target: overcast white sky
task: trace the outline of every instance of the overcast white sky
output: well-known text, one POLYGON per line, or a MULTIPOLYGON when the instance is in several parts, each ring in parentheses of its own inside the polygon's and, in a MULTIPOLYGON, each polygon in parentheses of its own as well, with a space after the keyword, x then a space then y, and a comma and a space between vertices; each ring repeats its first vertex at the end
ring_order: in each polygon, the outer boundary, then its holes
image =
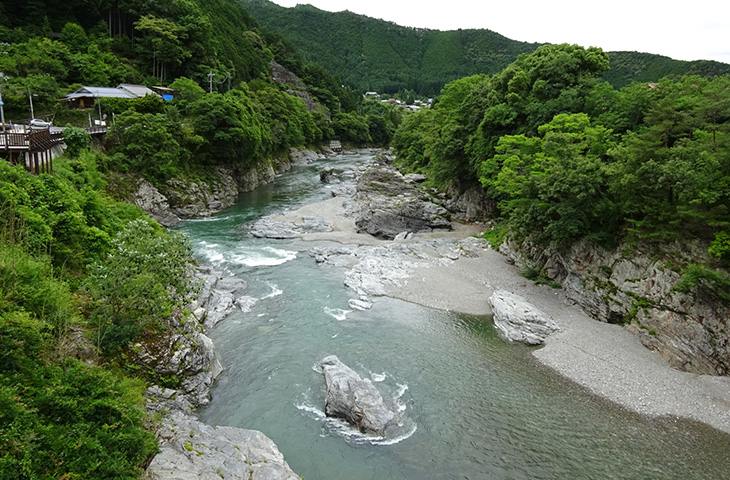
POLYGON ((356 13, 395 22, 400 25, 443 30, 486 28, 518 41, 577 44, 584 46, 598 46, 607 51, 629 50, 659 54, 682 60, 708 59, 730 63, 730 3, 726 0, 605 0, 599 3, 586 0, 454 0, 445 1, 423 0, 271 0, 280 5, 290 7, 304 2, 328 11, 349 10, 356 13))

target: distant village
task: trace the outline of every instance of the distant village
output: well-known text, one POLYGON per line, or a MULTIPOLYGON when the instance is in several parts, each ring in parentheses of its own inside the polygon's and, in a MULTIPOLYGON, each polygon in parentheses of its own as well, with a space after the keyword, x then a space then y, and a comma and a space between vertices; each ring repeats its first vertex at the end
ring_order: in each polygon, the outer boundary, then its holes
POLYGON ((429 98, 425 101, 416 98, 411 105, 401 100, 389 96, 385 96, 373 91, 368 91, 363 94, 364 100, 373 101, 379 101, 383 103, 388 103, 393 105, 402 106, 407 111, 418 111, 424 108, 430 108, 433 103, 433 98, 429 98))

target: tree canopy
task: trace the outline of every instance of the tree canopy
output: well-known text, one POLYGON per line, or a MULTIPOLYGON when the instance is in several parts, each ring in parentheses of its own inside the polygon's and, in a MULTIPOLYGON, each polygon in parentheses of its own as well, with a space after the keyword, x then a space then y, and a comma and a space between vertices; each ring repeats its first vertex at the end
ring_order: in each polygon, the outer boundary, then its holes
POLYGON ((649 242, 697 238, 711 244, 710 252, 727 262, 730 215, 730 75, 709 79, 697 76, 631 84, 618 91, 598 79, 609 67, 609 57, 599 49, 560 45, 539 47, 533 54, 520 56, 514 63, 493 76, 467 77, 447 84, 436 107, 408 118, 395 134, 394 143, 402 167, 426 172, 438 183, 473 184, 478 181, 498 204, 503 218, 514 232, 560 246, 584 237, 610 244, 627 237, 649 242))

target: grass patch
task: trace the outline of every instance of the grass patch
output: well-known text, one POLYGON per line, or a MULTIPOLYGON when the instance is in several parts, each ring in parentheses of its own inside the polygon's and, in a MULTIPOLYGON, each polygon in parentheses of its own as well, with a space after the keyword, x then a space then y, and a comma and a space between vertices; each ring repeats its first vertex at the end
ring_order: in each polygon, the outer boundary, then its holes
POLYGON ((497 224, 490 229, 485 231, 480 237, 488 241, 492 248, 497 249, 505 240, 509 232, 508 227, 500 224, 497 224))
POLYGON ((561 289, 562 285, 547 277, 542 274, 541 270, 533 267, 526 267, 521 271, 521 275, 528 279, 533 281, 537 285, 547 285, 555 289, 561 289))
POLYGON ((673 291, 689 294, 695 293, 699 290, 704 290, 717 298, 726 304, 730 304, 730 276, 727 272, 709 269, 698 264, 691 264, 682 273, 681 279, 672 288, 673 291))

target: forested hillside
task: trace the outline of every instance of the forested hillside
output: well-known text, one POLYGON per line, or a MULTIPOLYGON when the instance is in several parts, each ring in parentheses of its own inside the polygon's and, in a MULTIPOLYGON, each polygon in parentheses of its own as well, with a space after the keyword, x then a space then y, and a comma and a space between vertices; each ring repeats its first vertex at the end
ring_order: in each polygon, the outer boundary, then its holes
MULTIPOLYGON (((475 74, 493 74, 502 70, 520 54, 534 51, 540 44, 515 41, 488 30, 471 30, 441 31, 403 27, 392 23, 347 12, 329 13, 307 4, 285 9, 267 0, 238 0, 261 25, 285 36, 300 49, 307 59, 319 63, 340 76, 346 84, 360 91, 375 91, 393 93, 403 90, 412 90, 422 95, 435 96, 444 84, 455 79, 475 74)), ((618 89, 634 81, 656 81, 668 75, 681 76, 691 74, 707 76, 730 73, 730 65, 712 61, 685 62, 647 53, 631 52, 610 52, 611 68, 602 77, 618 89)))
POLYGON ((513 235, 562 248, 582 238, 613 247, 622 240, 666 246, 675 241, 699 240, 708 245, 712 260, 703 265, 682 265, 679 259, 675 268, 686 268, 684 289, 710 285, 713 292, 725 301, 730 300, 730 276, 714 267, 727 267, 730 257, 730 76, 715 77, 712 81, 697 75, 655 83, 634 83, 619 90, 598 79, 609 69, 609 56, 599 49, 564 45, 539 47, 533 54, 520 56, 513 64, 494 76, 471 76, 447 84, 435 108, 410 116, 398 131, 394 141, 402 167, 427 173, 436 184, 481 185, 498 206, 504 229, 510 229, 513 235))
POLYGON ((250 168, 287 152, 289 148, 314 145, 335 137, 360 144, 388 143, 398 121, 383 109, 357 113, 361 97, 343 87, 340 79, 316 64, 305 62, 285 37, 263 30, 233 0, 168 0, 160 2, 134 0, 89 4, 83 1, 55 2, 38 0, 0 11, 0 38, 7 53, 0 56, 0 70, 6 79, 2 90, 7 120, 24 122, 29 116, 29 98, 31 94, 36 116, 62 126, 69 122, 83 127, 90 112, 74 110, 58 100, 79 86, 114 87, 120 83, 171 86, 178 91, 179 100, 166 104, 151 97, 138 101, 101 100, 92 111, 117 119, 117 127, 108 138, 107 148, 115 157, 116 169, 131 169, 151 180, 161 181, 184 171, 199 175, 203 169, 215 164, 237 169, 250 168), (270 72, 274 59, 301 79, 299 86, 273 81, 270 72), (143 132, 125 126, 147 122, 143 132), (297 97, 304 95, 313 100, 308 106, 297 97))
POLYGON ((436 95, 447 81, 476 73, 496 73, 505 67, 521 53, 533 51, 538 45, 511 40, 488 30, 462 30, 446 32, 406 27, 348 12, 331 13, 320 10, 310 5, 298 5, 292 8, 284 8, 266 0, 238 0, 264 27, 285 36, 298 47, 307 60, 314 61, 339 74, 346 84, 360 91, 397 92, 401 90, 413 90, 422 95, 436 95))
POLYGON ((608 52, 610 60, 610 70, 603 74, 602 78, 618 89, 634 82, 655 82, 665 77, 677 79, 683 76, 694 75, 710 78, 721 75, 730 74, 730 65, 716 61, 706 60, 685 61, 673 59, 665 56, 648 53, 632 52, 608 52))

